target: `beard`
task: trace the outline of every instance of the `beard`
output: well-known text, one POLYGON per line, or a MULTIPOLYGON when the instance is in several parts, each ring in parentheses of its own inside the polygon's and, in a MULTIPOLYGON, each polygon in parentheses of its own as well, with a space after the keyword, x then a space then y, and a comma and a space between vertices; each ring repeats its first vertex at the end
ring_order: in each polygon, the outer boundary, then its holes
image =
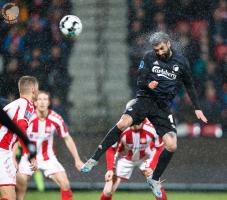
POLYGON ((165 52, 167 53, 163 53, 162 55, 157 55, 160 59, 161 60, 166 60, 170 57, 170 53, 171 51, 169 47, 167 51, 165 52))

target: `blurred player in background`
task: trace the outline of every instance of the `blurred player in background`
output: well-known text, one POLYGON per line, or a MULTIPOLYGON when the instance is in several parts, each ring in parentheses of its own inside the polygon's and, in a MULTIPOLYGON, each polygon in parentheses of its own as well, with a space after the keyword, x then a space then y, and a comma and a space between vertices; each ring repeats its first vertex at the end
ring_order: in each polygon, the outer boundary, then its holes
MULTIPOLYGON (((140 124, 132 126, 125 130, 121 135, 120 141, 108 149, 106 153, 107 171, 105 177, 106 185, 105 183, 104 189, 101 195, 100 200, 111 200, 113 194, 122 180, 129 180, 135 167, 138 167, 141 171, 143 175, 147 178, 151 176, 157 164, 159 156, 163 149, 163 143, 160 138, 157 134, 153 126, 147 118, 140 124)), ((164 188, 162 188, 162 198, 156 197, 156 200, 167 200, 167 197, 164 188)), ((130 102, 127 104, 129 106, 130 102)))
MULTIPOLYGON (((0 171, 1 169, 0 176, 0 186, 1 200, 15 200, 16 198, 15 188, 16 182, 16 174, 17 168, 16 155, 13 155, 14 151, 15 145, 18 141, 18 136, 4 126, 0 125, 0 171)), ((4 111, 6 111, 8 115, 18 126, 21 130, 25 133, 28 126, 28 122, 34 111, 33 102, 37 97, 38 91, 38 82, 36 78, 31 76, 24 76, 19 79, 18 86, 19 90, 20 98, 12 102, 4 107, 4 111)), ((29 161, 30 170, 34 170, 35 166, 34 159, 31 164, 29 161)), ((23 142, 20 143, 24 146, 23 142)), ((26 147, 23 148, 26 149, 26 147)))
MULTIPOLYGON (((70 188, 70 184, 64 168, 59 162, 56 157, 53 146, 55 133, 58 132, 59 136, 63 138, 65 143, 73 158, 75 163, 75 167, 79 170, 83 164, 80 158, 75 144, 66 127, 62 117, 52 110, 48 109, 50 102, 50 97, 48 93, 43 91, 40 91, 37 98, 37 101, 35 102, 36 110, 31 119, 29 125, 27 132, 27 135, 30 140, 36 144, 37 149, 37 153, 36 157, 38 169, 42 170, 45 176, 51 178, 54 182, 58 184, 61 190, 61 200, 72 200, 72 192, 70 188)), ((17 175, 17 200, 23 200, 25 195, 29 178, 33 175, 33 171, 29 168, 28 159, 26 154, 22 156, 19 166, 19 171, 17 175)))

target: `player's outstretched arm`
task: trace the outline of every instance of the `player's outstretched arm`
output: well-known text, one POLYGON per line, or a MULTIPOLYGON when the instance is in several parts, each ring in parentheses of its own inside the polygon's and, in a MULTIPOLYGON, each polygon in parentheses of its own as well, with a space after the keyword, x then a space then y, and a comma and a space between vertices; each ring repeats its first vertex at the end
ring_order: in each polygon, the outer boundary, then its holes
POLYGON ((81 168, 84 164, 81 160, 79 155, 78 152, 76 145, 73 140, 71 136, 70 135, 66 135, 68 136, 64 137, 64 140, 67 147, 71 154, 74 159, 75 163, 75 166, 79 171, 81 168))

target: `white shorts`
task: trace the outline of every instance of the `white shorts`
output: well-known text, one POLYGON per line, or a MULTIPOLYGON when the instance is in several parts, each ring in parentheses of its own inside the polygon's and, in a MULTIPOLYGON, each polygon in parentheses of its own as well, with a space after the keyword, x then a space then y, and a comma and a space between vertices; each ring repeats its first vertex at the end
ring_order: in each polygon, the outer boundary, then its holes
MULTIPOLYGON (((58 158, 54 157, 50 159, 45 161, 41 160, 42 161, 37 160, 37 164, 38 168, 39 169, 43 171, 45 176, 48 177, 49 177, 53 174, 60 172, 64 172, 65 170, 64 168, 57 159, 58 158)), ((22 157, 19 164, 19 171, 21 174, 25 174, 31 176, 33 175, 34 171, 31 170, 30 166, 30 162, 28 160, 27 156, 22 156, 22 157)))
POLYGON ((137 167, 142 171, 149 167, 150 163, 152 160, 151 158, 147 159, 140 160, 136 161, 131 161, 124 158, 119 158, 116 163, 116 167, 115 172, 116 176, 126 180, 130 179, 130 178, 135 167, 137 167))
POLYGON ((1 149, 0 150, 0 186, 5 186, 9 185, 15 186, 16 184, 16 174, 17 170, 14 164, 13 159, 13 155, 12 151, 1 149))

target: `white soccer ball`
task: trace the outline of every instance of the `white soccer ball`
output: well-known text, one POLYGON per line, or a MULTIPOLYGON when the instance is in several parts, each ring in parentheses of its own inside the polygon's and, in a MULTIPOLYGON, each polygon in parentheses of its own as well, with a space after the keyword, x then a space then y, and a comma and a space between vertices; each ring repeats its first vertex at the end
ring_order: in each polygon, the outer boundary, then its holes
POLYGON ((63 34, 64 35, 68 37, 78 37, 82 31, 82 23, 81 21, 77 16, 73 15, 67 15, 63 17, 60 21, 59 26, 60 30, 63 34))

